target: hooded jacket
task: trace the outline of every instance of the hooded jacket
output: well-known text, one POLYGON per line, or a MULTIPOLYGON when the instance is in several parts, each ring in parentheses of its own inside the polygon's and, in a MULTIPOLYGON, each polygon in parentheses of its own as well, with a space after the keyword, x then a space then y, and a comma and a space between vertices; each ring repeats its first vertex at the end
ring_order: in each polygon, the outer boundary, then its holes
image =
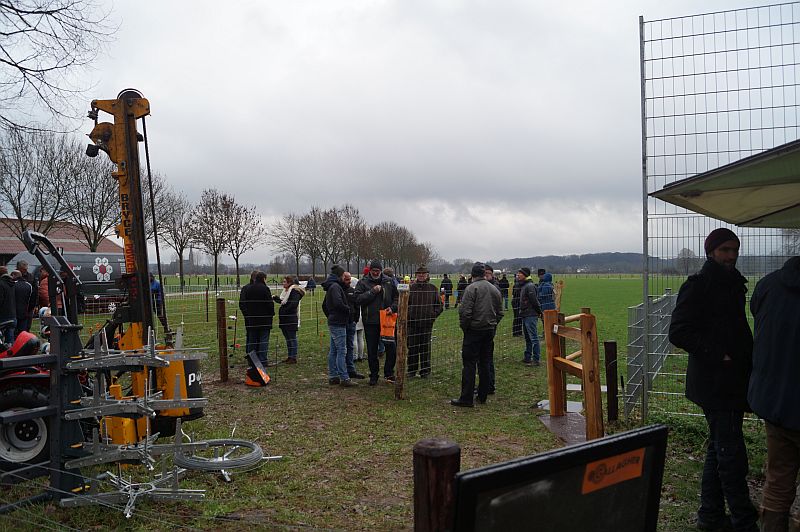
POLYGON ((519 310, 518 315, 523 318, 528 317, 537 317, 543 313, 537 296, 537 287, 528 276, 523 282, 519 283, 519 310))
POLYGON ((350 307, 345 288, 337 276, 330 273, 328 277, 321 285, 326 294, 323 303, 323 310, 327 318, 328 324, 334 326, 348 326, 350 315, 350 307))
POLYGON ((757 415, 775 425, 794 431, 800 431, 800 344, 800 330, 797 326, 797 317, 800 310, 800 257, 793 257, 786 262, 782 268, 762 278, 756 286, 751 299, 750 308, 755 320, 754 324, 755 336, 753 352, 753 367, 747 396, 751 407, 757 415))
POLYGON ((305 296, 305 289, 299 285, 295 284, 288 287, 289 295, 283 303, 280 296, 274 296, 272 300, 280 305, 278 310, 279 322, 279 326, 282 330, 291 331, 297 331, 299 324, 299 315, 298 313, 300 300, 305 296))
POLYGON ((440 315, 443 310, 443 306, 439 296, 439 292, 434 285, 429 282, 414 282, 410 287, 409 291, 408 324, 409 328, 424 329, 431 329, 435 320, 440 315))
POLYGON ((699 273, 688 277, 680 289, 672 316, 669 332, 669 342, 688 353, 685 396, 691 401, 705 409, 714 410, 734 410, 749 411, 747 400, 747 389, 752 366, 753 337, 745 313, 746 279, 735 269, 729 271, 709 258, 699 273))
POLYGON ((546 272, 543 276, 541 281, 538 286, 538 299, 542 310, 552 310, 556 309, 554 289, 552 282, 552 275, 546 272))

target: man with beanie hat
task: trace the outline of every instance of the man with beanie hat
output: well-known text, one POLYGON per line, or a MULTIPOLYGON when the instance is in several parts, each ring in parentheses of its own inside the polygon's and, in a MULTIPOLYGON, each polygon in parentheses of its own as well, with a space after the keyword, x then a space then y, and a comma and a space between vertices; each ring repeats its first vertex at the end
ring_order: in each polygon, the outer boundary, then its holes
POLYGON ((758 532, 757 513, 751 501, 746 477, 749 466, 742 428, 744 412, 750 410, 747 400, 747 389, 752 367, 753 338, 745 312, 746 280, 735 267, 741 245, 738 238, 730 229, 720 228, 709 233, 704 246, 707 259, 699 273, 689 276, 680 289, 672 316, 669 332, 669 342, 689 353, 686 375, 686 397, 702 408, 709 428, 709 436, 701 482, 700 507, 697 514, 697 528, 703 530, 721 530, 728 526, 725 508, 727 502, 732 530, 758 532))
POLYGON ((459 322, 464 334, 462 346, 462 373, 461 394, 458 399, 450 400, 453 406, 472 407, 475 384, 476 365, 479 376, 477 399, 480 404, 486 402, 490 384, 489 365, 493 351, 496 328, 503 316, 502 297, 499 290, 485 279, 485 264, 476 261, 471 270, 473 281, 465 290, 459 309, 459 322))
POLYGON ((345 387, 352 387, 357 385, 351 379, 350 372, 355 370, 350 360, 350 369, 347 363, 347 328, 351 315, 351 310, 346 290, 350 287, 350 274, 337 264, 331 267, 331 273, 322 284, 325 295, 322 308, 327 319, 330 335, 330 343, 328 355, 329 384, 345 387))
MULTIPOLYGON (((398 306, 398 290, 393 280, 384 274, 381 262, 377 260, 372 260, 369 265, 370 269, 369 274, 363 277, 356 286, 354 295, 355 301, 361 308, 361 314, 367 348, 370 373, 369 385, 373 386, 377 384, 380 366, 378 358, 378 346, 381 336, 381 329, 380 314, 388 309, 389 313, 396 313, 398 306)), ((395 381, 394 373, 396 358, 396 348, 394 342, 383 342, 385 349, 384 377, 389 384, 395 381)))
POLYGON ((526 344, 522 362, 527 365, 540 366, 540 344, 537 329, 537 323, 542 312, 538 299, 537 288, 531 279, 531 269, 527 267, 523 267, 518 270, 516 278, 518 279, 516 284, 519 288, 518 315, 521 319, 523 332, 526 344))

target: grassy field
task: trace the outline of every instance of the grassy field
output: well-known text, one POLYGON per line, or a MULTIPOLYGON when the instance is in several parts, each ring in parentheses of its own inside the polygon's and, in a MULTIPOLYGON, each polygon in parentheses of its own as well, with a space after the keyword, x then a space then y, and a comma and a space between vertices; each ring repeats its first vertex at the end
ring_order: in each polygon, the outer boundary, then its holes
MULTIPOLYGON (((192 473, 183 486, 206 489, 206 501, 190 503, 139 501, 133 517, 126 521, 119 508, 92 507, 66 510, 52 504, 24 509, 0 518, 2 529, 35 530, 50 528, 137 530, 162 530, 178 528, 226 530, 302 528, 392 530, 413 528, 412 448, 420 438, 441 437, 458 442, 462 451, 462 470, 545 451, 561 444, 536 418, 541 412, 535 403, 548 397, 545 370, 520 364, 524 341, 510 335, 511 317, 502 321, 495 347, 498 391, 486 405, 456 411, 448 402, 459 393, 461 335, 455 310, 448 310, 436 321, 431 379, 408 381, 409 400, 395 401, 392 387, 383 384, 346 389, 327 385, 327 331, 319 307, 322 291, 304 299, 301 311, 300 353, 298 365, 271 367, 272 384, 262 390, 243 387, 244 360, 241 348, 231 347, 231 381, 219 383, 214 302, 210 302, 207 322, 205 294, 167 298, 171 324, 183 323, 188 345, 208 347, 210 357, 203 362, 205 395, 211 400, 204 418, 186 424, 195 439, 226 437, 236 427, 236 437, 255 440, 271 455, 284 455, 283 461, 267 463, 255 471, 236 473, 230 485, 214 474, 192 473)), ((696 509, 705 435, 705 423, 697 417, 655 417, 671 427, 659 530, 680 531, 692 528, 692 515, 696 509)), ((621 356, 625 353, 627 308, 641 301, 641 280, 630 275, 604 278, 567 277, 561 311, 570 314, 589 306, 597 316, 600 340, 618 340, 621 356)), ((755 421, 747 426, 754 492, 758 492, 765 453, 763 431, 755 421)), ((271 340, 271 361, 286 358, 282 337, 276 328, 271 340)), ((229 319, 228 344, 245 343, 241 324, 229 319)), ((228 301, 227 315, 235 316, 236 291, 222 294, 228 301)), ((607 427, 611 433, 638 425, 633 419, 607 427)), ((31 488, 18 488, 4 492, 3 502, 12 500, 31 488)), ((87 329, 102 322, 102 316, 84 318, 87 329)), ((358 362, 359 370, 367 373, 366 362, 358 362)), ((131 468, 131 475, 142 475, 138 468, 131 468)))

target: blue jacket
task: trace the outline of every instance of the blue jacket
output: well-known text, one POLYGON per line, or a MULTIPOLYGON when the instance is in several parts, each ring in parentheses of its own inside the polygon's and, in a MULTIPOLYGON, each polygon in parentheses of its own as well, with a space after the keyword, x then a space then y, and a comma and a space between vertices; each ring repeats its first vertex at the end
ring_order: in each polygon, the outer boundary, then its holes
POLYGON ((796 325, 800 308, 800 257, 793 257, 786 262, 782 268, 762 278, 756 286, 749 305, 754 318, 753 366, 747 396, 750 406, 757 415, 775 425, 794 431, 800 430, 800 330, 796 325))
POLYGON ((543 276, 541 281, 538 286, 538 299, 542 310, 552 310, 556 309, 554 289, 552 282, 552 275, 546 272, 543 276))

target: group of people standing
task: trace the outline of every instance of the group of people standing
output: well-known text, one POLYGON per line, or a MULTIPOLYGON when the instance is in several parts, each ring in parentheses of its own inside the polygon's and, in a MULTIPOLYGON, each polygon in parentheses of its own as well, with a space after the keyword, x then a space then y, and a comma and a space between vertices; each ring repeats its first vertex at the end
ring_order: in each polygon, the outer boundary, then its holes
POLYGON ((687 279, 679 291, 669 330, 669 342, 687 352, 686 397, 702 408, 708 427, 709 435, 701 481, 700 504, 697 514, 697 529, 758 532, 758 514, 751 500, 747 480, 749 465, 742 428, 744 413, 752 411, 765 420, 767 444, 766 478, 762 498, 761 530, 765 532, 787 532, 800 466, 800 375, 800 330, 797 326, 797 317, 800 312, 800 257, 791 258, 781 269, 766 276, 758 282, 750 300, 750 309, 754 317, 755 336, 751 331, 745 311, 747 279, 736 269, 740 240, 730 229, 720 228, 709 233, 704 243, 706 260, 701 270, 687 279))
POLYGON ((0 328, 1 340, 6 344, 13 344, 14 340, 21 332, 30 330, 34 313, 38 305, 38 284, 32 273, 28 271, 29 266, 26 261, 19 261, 16 265, 16 269, 9 273, 8 268, 0 265, 0 328))

